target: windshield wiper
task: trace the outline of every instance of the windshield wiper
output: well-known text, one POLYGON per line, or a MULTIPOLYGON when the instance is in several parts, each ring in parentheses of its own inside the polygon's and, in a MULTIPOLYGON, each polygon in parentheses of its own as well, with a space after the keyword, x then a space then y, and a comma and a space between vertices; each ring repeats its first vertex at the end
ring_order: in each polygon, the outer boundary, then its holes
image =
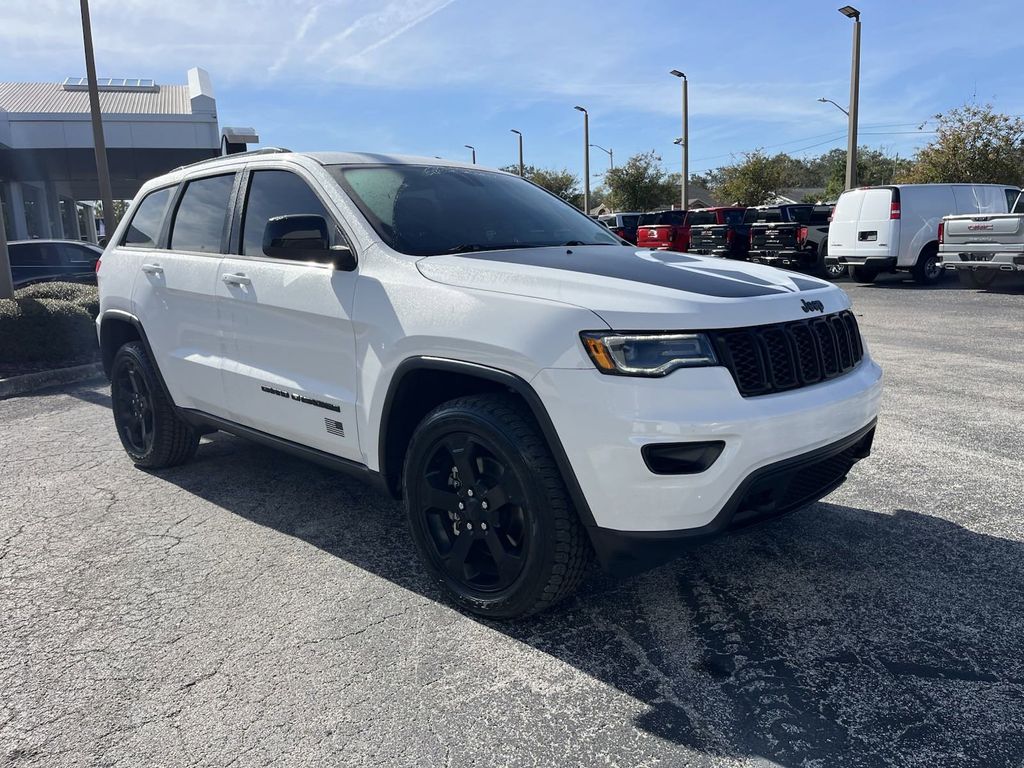
POLYGON ((445 251, 444 253, 453 254, 482 251, 502 250, 534 247, 530 245, 520 243, 498 244, 493 244, 487 243, 485 244, 473 243, 471 244, 464 244, 453 247, 445 251))
POLYGON ((561 244, 567 246, 576 246, 599 245, 616 245, 616 243, 600 242, 592 242, 588 243, 583 241, 576 240, 572 240, 561 244))

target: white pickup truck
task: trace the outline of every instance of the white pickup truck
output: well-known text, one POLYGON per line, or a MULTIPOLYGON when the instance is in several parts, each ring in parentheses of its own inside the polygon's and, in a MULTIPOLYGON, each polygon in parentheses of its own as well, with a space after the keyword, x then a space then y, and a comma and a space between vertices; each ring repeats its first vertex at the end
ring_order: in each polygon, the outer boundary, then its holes
POLYGON ((1024 193, 1017 200, 1010 214, 973 214, 944 216, 938 232, 940 260, 944 269, 957 272, 962 280, 973 287, 982 288, 991 285, 998 276, 1010 273, 1024 272, 1024 193))

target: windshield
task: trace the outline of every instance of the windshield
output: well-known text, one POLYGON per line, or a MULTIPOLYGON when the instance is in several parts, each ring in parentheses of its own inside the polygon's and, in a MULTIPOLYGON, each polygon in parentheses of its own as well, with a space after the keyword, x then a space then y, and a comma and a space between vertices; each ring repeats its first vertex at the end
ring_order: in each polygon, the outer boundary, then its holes
POLYGON ((620 241, 608 229, 557 197, 518 177, 500 173, 454 167, 422 165, 380 165, 376 166, 333 166, 329 168, 378 234, 390 248, 409 255, 426 256, 475 251, 567 245, 621 245, 620 241))

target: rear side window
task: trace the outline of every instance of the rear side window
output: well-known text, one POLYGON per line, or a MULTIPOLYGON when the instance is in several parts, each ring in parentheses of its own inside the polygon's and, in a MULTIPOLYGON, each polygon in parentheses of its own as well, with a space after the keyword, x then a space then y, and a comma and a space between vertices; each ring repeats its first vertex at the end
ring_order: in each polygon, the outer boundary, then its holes
POLYGON ((188 183, 174 218, 169 247, 175 250, 198 252, 220 253, 221 250, 230 196, 234 181, 234 174, 197 179, 188 183))
POLYGON ((1014 206, 1012 210, 1013 213, 1024 213, 1024 193, 1021 193, 1018 197, 1014 206))
POLYGON ((136 248, 155 248, 163 223, 173 188, 167 187, 150 193, 145 197, 136 209, 131 221, 121 241, 121 245, 130 246, 136 248))
POLYGON ((10 259, 13 266, 55 266, 60 263, 57 249, 50 243, 24 243, 9 246, 10 259))
POLYGON ((1015 203, 1020 195, 1020 191, 1013 189, 1007 189, 1005 191, 1007 202, 1007 211, 1014 212, 1015 203))
POLYGON ((745 212, 741 210, 726 211, 724 215, 726 225, 735 225, 743 222, 745 212))
POLYGON ((325 217, 330 227, 332 219, 318 197, 302 179, 293 173, 279 170, 266 170, 252 172, 243 223, 242 253, 247 256, 263 256, 263 235, 268 219, 287 215, 313 214, 325 217))
POLYGON ((639 217, 634 215, 632 216, 622 216, 622 226, 628 228, 636 227, 638 223, 639 217))
POLYGON ((94 264, 100 255, 86 247, 68 243, 56 244, 63 258, 64 263, 70 265, 85 265, 94 264))

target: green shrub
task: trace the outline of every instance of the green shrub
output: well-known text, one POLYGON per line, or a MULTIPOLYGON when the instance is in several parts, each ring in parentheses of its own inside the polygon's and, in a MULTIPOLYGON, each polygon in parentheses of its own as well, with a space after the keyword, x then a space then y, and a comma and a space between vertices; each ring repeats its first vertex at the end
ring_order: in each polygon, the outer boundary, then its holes
POLYGON ((0 362, 18 363, 27 362, 57 362, 81 360, 96 356, 98 345, 93 316, 87 308, 71 301, 55 299, 25 297, 20 295, 15 298, 0 300, 0 362))
POLYGON ((94 298, 98 296, 98 286, 78 283, 62 282, 45 282, 31 285, 15 292, 15 298, 44 299, 52 299, 77 302, 85 298, 94 298))

